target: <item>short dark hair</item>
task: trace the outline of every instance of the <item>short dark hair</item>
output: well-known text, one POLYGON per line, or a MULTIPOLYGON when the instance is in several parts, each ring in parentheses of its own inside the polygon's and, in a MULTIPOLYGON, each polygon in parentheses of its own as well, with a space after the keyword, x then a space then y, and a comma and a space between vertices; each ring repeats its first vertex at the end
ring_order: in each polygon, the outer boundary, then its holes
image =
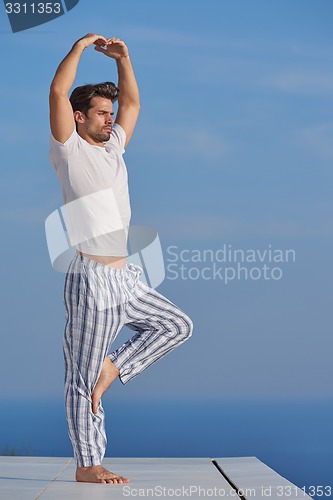
POLYGON ((92 99, 97 96, 103 97, 109 99, 113 102, 117 100, 119 93, 119 88, 112 82, 105 82, 97 84, 89 84, 82 86, 76 87, 72 92, 70 96, 70 101, 74 112, 76 111, 80 111, 86 115, 87 115, 88 110, 92 107, 91 102, 92 99))

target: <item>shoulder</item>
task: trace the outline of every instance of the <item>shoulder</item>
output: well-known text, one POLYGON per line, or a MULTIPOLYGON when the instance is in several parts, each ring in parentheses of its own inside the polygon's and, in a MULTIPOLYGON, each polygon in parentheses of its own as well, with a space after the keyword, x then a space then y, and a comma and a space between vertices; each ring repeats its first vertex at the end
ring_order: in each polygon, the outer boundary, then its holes
POLYGON ((77 150, 82 140, 75 129, 74 129, 72 133, 68 139, 63 143, 59 142, 51 133, 50 138, 50 143, 51 151, 55 156, 64 157, 74 154, 77 150))

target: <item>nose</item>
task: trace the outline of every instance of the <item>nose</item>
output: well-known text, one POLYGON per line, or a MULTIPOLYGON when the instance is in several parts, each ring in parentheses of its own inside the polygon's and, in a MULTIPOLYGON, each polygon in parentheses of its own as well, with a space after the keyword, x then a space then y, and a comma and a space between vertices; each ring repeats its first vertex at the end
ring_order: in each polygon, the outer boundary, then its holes
POLYGON ((111 124, 111 126, 114 122, 114 120, 112 116, 112 115, 109 115, 107 118, 107 124, 111 124))

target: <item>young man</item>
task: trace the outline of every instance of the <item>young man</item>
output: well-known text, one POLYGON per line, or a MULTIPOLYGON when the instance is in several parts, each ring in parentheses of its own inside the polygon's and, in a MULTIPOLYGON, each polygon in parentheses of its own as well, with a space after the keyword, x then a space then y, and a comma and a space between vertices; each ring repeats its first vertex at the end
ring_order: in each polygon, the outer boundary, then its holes
POLYGON ((124 384, 192 335, 192 322, 180 309, 163 296, 140 281, 141 267, 126 262, 130 209, 126 167, 122 156, 134 130, 139 111, 139 93, 126 44, 118 38, 106 38, 100 35, 88 34, 77 41, 58 68, 50 88, 51 160, 62 188, 65 205, 66 223, 70 239, 77 252, 69 267, 66 277, 64 295, 66 310, 66 323, 64 339, 66 413, 70 436, 77 464, 76 481, 107 483, 127 483, 128 479, 106 470, 101 464, 105 453, 106 439, 101 396, 118 376, 124 384), (81 86, 73 90, 69 100, 68 93, 74 82, 78 65, 83 51, 93 44, 97 51, 117 61, 118 87, 109 82, 81 86), (117 350, 108 352, 123 324, 135 331, 135 335, 117 350), (113 103, 118 99, 118 114, 114 120, 113 103))

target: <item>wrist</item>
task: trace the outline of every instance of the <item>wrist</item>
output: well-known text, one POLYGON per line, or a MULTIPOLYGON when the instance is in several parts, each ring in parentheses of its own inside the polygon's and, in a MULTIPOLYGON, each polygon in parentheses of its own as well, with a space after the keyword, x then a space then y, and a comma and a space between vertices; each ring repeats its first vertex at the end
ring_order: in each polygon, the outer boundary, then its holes
POLYGON ((88 46, 86 45, 82 39, 74 43, 72 50, 79 51, 82 53, 88 46))
POLYGON ((125 63, 129 61, 130 61, 130 57, 129 54, 125 54, 127 55, 117 57, 116 60, 117 64, 120 63, 120 64, 125 63))

